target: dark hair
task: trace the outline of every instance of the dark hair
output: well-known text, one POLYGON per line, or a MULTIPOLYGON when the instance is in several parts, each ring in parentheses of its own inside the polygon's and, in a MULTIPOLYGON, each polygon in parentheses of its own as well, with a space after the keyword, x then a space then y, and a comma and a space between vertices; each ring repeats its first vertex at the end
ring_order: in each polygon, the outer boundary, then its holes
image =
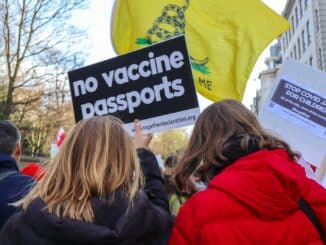
POLYGON ((164 167, 167 168, 174 168, 177 164, 177 157, 175 156, 169 156, 165 161, 164 163, 164 167))
POLYGON ((291 159, 296 159, 300 157, 299 153, 293 152, 287 143, 279 138, 265 131, 259 123, 255 115, 242 104, 234 100, 222 100, 211 105, 204 110, 200 115, 196 123, 190 140, 186 150, 175 171, 175 178, 178 188, 182 191, 191 194, 194 190, 190 176, 197 173, 202 180, 207 181, 217 174, 226 167, 241 157, 261 149, 271 149, 283 148, 291 159))
POLYGON ((180 192, 179 191, 176 185, 174 178, 173 179, 174 170, 178 163, 178 157, 176 156, 170 156, 165 160, 164 165, 164 170, 163 174, 165 186, 165 190, 169 200, 172 195, 175 194, 178 196, 182 196, 184 194, 180 192))
POLYGON ((16 146, 17 143, 19 143, 21 135, 17 127, 11 122, 7 120, 0 120, 0 153, 3 153, 11 155, 14 153, 16 146))

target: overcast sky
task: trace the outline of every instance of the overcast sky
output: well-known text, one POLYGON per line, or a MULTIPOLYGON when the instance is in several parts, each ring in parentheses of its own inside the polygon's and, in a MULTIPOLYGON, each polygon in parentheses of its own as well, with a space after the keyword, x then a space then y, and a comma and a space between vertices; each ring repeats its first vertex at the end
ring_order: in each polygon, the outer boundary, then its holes
MULTIPOLYGON (((88 30, 88 35, 89 55, 86 64, 90 64, 114 57, 116 56, 111 44, 110 35, 110 17, 114 1, 112 0, 91 0, 90 5, 88 9, 76 12, 73 16, 73 23, 88 30)), ((269 54, 268 47, 262 54, 257 62, 249 80, 243 102, 248 106, 252 103, 252 99, 259 87, 258 75, 260 71, 265 70, 264 60, 269 54)), ((263 2, 275 11, 281 13, 286 3, 286 0, 263 0, 263 2)), ((200 96, 199 100, 201 108, 202 109, 211 103, 211 102, 205 99, 200 96)))

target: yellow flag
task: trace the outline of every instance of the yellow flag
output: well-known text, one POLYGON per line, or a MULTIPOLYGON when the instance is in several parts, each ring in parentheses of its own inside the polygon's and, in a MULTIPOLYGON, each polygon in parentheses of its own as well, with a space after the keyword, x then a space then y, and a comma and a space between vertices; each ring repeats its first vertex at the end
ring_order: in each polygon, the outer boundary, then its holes
POLYGON ((116 0, 112 20, 112 39, 115 50, 121 54, 170 38, 176 35, 185 34, 189 51, 197 91, 205 97, 211 100, 216 101, 226 98, 241 100, 243 95, 248 78, 260 54, 273 39, 289 28, 289 22, 258 0, 116 0))

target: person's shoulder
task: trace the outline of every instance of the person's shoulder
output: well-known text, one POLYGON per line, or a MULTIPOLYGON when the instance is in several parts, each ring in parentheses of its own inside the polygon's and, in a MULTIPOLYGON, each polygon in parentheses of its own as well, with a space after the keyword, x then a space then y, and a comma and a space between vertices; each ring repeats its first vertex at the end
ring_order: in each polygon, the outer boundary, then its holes
POLYGON ((217 215, 222 212, 227 212, 230 205, 234 205, 235 201, 231 196, 222 190, 215 186, 208 185, 206 189, 196 193, 189 198, 184 204, 182 208, 187 210, 193 216, 199 220, 205 220, 217 215))
POLYGON ((21 210, 17 212, 16 212, 13 214, 12 214, 3 227, 3 230, 1 231, 5 231, 6 229, 11 230, 15 228, 18 224, 23 222, 23 211, 21 210))
POLYGON ((30 176, 25 175, 20 173, 17 173, 12 175, 7 178, 7 183, 9 183, 13 184, 17 186, 24 187, 32 186, 35 182, 34 178, 30 176))
POLYGON ((32 182, 34 182, 34 178, 33 177, 28 175, 22 174, 18 172, 17 174, 12 175, 12 177, 21 181, 32 182))
POLYGON ((190 209, 194 212, 198 211, 196 210, 201 210, 209 208, 212 205, 216 205, 215 200, 219 199, 222 193, 219 190, 209 187, 206 189, 196 193, 189 198, 185 203, 184 205, 185 209, 190 209))
POLYGON ((28 229, 24 222, 22 210, 18 212, 13 214, 10 217, 1 229, 0 236, 0 244, 5 241, 9 241, 9 236, 10 238, 10 240, 15 241, 15 239, 19 239, 17 237, 17 231, 23 229, 28 229))

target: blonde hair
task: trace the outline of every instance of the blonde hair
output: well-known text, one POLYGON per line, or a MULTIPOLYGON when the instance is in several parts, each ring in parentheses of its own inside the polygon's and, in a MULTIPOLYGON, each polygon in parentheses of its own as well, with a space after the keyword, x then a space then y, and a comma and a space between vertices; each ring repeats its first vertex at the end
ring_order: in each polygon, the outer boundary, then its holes
POLYGON ((59 153, 51 160, 45 176, 31 191, 26 197, 16 203, 17 206, 21 206, 25 210, 34 199, 39 198, 45 203, 46 207, 49 212, 61 217, 90 222, 94 221, 94 215, 91 204, 92 197, 107 198, 110 193, 114 194, 118 190, 123 191, 129 199, 131 204, 143 182, 143 179, 139 162, 133 140, 122 127, 122 122, 117 118, 110 116, 97 117, 81 121, 71 130, 60 149, 59 153))

